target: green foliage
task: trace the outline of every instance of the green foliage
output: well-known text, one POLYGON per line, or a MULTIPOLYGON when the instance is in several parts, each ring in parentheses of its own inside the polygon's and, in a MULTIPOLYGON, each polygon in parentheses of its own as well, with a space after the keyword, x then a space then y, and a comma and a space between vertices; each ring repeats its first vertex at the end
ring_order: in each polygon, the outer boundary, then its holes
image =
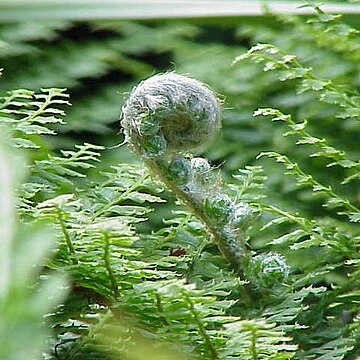
POLYGON ((65 89, 57 89, 52 88, 48 89, 43 89, 41 93, 35 94, 35 92, 28 90, 19 90, 9 91, 7 96, 1 98, 0 113, 2 123, 11 123, 14 131, 20 135, 14 139, 16 147, 33 148, 40 148, 33 139, 36 135, 54 135, 57 133, 46 125, 51 124, 59 124, 63 123, 62 116, 64 115, 64 111, 58 108, 58 105, 69 105, 67 99, 68 95, 64 93, 65 89))
MULTIPOLYGON (((260 208, 272 216, 263 228, 264 232, 271 230, 277 234, 268 245, 291 256, 299 274, 293 276, 293 289, 319 283, 333 286, 318 294, 319 302, 316 308, 322 312, 321 320, 317 316, 317 347, 306 345, 306 337, 294 332, 295 339, 304 342, 297 354, 301 358, 339 359, 350 358, 358 351, 356 341, 351 332, 352 319, 341 320, 343 315, 355 312, 351 299, 357 298, 357 283, 352 281, 357 266, 352 267, 346 259, 358 257, 358 230, 356 224, 359 212, 357 199, 347 192, 347 185, 351 182, 356 183, 358 178, 358 166, 355 154, 339 136, 335 138, 331 133, 331 126, 339 126, 341 137, 347 132, 345 120, 350 119, 356 122, 357 101, 358 95, 356 87, 339 81, 318 76, 311 66, 303 66, 298 57, 274 45, 258 44, 253 47, 244 55, 237 58, 236 62, 249 60, 262 65, 263 71, 273 74, 278 81, 291 83, 299 97, 309 92, 313 101, 330 105, 330 110, 320 127, 310 110, 307 115, 287 109, 292 114, 287 114, 276 108, 261 108, 253 112, 255 116, 270 117, 272 121, 285 123, 289 129, 284 131, 284 136, 296 139, 295 143, 300 151, 292 147, 280 149, 285 153, 274 151, 262 152, 259 157, 267 156, 274 159, 285 167, 285 174, 294 179, 293 189, 302 195, 309 189, 312 207, 319 206, 325 209, 313 217, 308 215, 305 208, 288 203, 287 210, 263 199, 259 203, 260 208), (338 120, 336 125, 331 117, 338 120)), ((356 51, 353 42, 357 31, 344 24, 342 29, 346 30, 342 37, 342 45, 336 45, 335 33, 341 24, 337 18, 325 15, 318 9, 319 17, 306 23, 293 19, 280 19, 287 24, 291 23, 294 27, 307 30, 309 37, 322 47, 326 44, 337 54, 341 54, 352 61, 356 58, 346 52, 347 47, 352 49, 352 54, 356 51)), ((307 200, 299 195, 298 199, 303 202, 307 200)), ((303 321, 307 316, 301 316, 303 321)), ((303 330, 304 335, 309 330, 303 330)))
MULTIPOLYGON (((15 213, 15 186, 20 180, 24 174, 15 173, 14 166, 24 167, 23 159, 13 155, 13 149, 4 144, 6 140, 2 133, 0 145, 1 174, 0 179, 0 198, 1 206, 0 210, 1 226, 0 232, 2 248, 0 260, 1 278, 0 305, 0 356, 4 359, 39 359, 45 347, 45 339, 49 334, 49 329, 44 323, 43 317, 62 301, 66 293, 64 277, 59 274, 55 275, 50 273, 39 276, 41 272, 41 263, 45 261, 53 250, 55 237, 50 228, 43 223, 35 222, 31 224, 20 224, 15 213)), ((5 128, 1 127, 3 133, 5 128)))
MULTIPOLYGON (((226 28, 178 22, 161 23, 107 22, 76 24, 62 22, 42 24, 0 25, 0 55, 5 72, 1 82, 1 89, 21 88, 7 93, 0 100, 1 137, 11 138, 0 145, 0 228, 1 236, 0 269, 0 359, 144 359, 150 355, 155 359, 335 359, 354 360, 360 352, 359 289, 360 260, 359 255, 359 129, 358 30, 338 17, 326 15, 317 7, 318 15, 308 19, 271 15, 272 25, 248 22, 226 28), (113 149, 107 147, 121 142, 117 129, 122 93, 128 92, 139 79, 173 67, 205 82, 226 98, 222 132, 205 153, 210 160, 185 154, 173 159, 169 179, 191 180, 202 192, 199 196, 221 230, 229 212, 238 232, 249 231, 244 240, 253 259, 245 264, 247 277, 257 286, 250 286, 243 277, 239 278, 211 240, 202 222, 180 204, 140 165, 131 163, 132 158, 124 147, 113 149), (74 106, 68 108, 68 92, 74 106), (248 43, 255 45, 246 53, 248 43), (221 193, 211 196, 221 186, 221 193), (68 87, 69 91, 54 86, 68 87)), ((149 133, 146 120, 141 130, 149 133)))

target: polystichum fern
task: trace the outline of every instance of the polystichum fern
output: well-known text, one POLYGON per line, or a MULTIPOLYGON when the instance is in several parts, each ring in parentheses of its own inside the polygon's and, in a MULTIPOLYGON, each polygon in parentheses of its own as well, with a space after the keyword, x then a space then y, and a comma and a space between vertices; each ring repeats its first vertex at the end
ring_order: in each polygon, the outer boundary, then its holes
POLYGON ((288 272, 284 258, 277 254, 271 254, 252 258, 246 243, 246 231, 255 218, 254 212, 245 202, 232 200, 223 189, 218 175, 205 158, 193 157, 192 152, 200 147, 204 147, 220 129, 220 103, 213 92, 203 84, 193 79, 172 73, 154 76, 142 82, 134 88, 123 108, 122 125, 124 129, 126 140, 154 174, 158 176, 177 197, 183 201, 206 226, 214 241, 233 267, 240 275, 252 278, 257 286, 268 287, 284 280, 288 272), (268 280, 260 280, 261 276, 268 280))

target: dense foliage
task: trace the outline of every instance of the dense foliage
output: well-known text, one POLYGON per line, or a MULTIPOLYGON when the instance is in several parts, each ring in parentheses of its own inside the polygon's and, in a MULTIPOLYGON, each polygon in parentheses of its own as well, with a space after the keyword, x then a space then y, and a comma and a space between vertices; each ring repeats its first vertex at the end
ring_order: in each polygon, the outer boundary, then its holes
POLYGON ((226 26, 179 22, 23 23, 0 26, 0 55, 2 67, 0 111, 0 232, 2 248, 0 255, 0 359, 145 359, 151 354, 151 359, 356 359, 360 351, 359 228, 359 125, 360 105, 358 63, 360 56, 359 31, 338 17, 325 14, 317 7, 317 15, 309 19, 269 15, 269 23, 246 22, 226 26), (171 69, 204 81, 223 97, 223 130, 204 152, 214 167, 221 168, 215 178, 226 194, 252 207, 258 215, 255 224, 247 230, 249 247, 254 260, 245 276, 238 276, 216 246, 204 224, 138 162, 124 145, 113 148, 124 140, 119 131, 120 108, 126 95, 138 81, 157 72, 171 69), (280 260, 286 259, 285 277, 276 268, 280 260))

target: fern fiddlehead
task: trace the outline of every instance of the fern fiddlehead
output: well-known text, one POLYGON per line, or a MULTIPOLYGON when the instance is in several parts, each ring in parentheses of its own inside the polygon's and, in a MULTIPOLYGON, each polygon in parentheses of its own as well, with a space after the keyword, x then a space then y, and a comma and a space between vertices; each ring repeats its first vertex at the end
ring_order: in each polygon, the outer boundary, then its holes
POLYGON ((151 171, 156 174, 177 197, 184 202, 199 219, 205 223, 209 232, 222 253, 228 260, 234 269, 242 278, 246 274, 243 272, 251 266, 250 252, 246 244, 246 231, 253 221, 254 213, 246 203, 233 201, 223 190, 217 173, 205 158, 193 157, 193 152, 205 146, 216 134, 221 127, 220 114, 220 102, 216 96, 207 86, 196 80, 173 73, 166 73, 154 76, 142 82, 133 89, 122 110, 122 117, 121 124, 124 130, 125 138, 134 152, 138 154, 151 171))

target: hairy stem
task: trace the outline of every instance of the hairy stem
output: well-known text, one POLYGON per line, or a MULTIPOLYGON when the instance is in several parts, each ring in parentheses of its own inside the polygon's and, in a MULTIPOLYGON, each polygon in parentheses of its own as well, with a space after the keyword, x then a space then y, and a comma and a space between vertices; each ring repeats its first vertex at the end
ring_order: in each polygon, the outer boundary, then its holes
POLYGON ((181 189, 175 182, 168 179, 164 174, 163 167, 159 161, 147 159, 144 161, 151 171, 155 173, 175 195, 179 199, 188 206, 192 213, 203 222, 206 226, 214 241, 217 245, 222 254, 226 257, 233 268, 239 275, 240 277, 244 277, 243 268, 243 260, 248 252, 245 241, 245 236, 241 239, 231 239, 232 241, 230 245, 229 233, 228 235, 224 229, 214 224, 204 212, 204 207, 198 204, 194 198, 188 193, 181 189), (234 253, 234 245, 238 247, 238 251, 234 253), (242 256, 238 256, 241 252, 242 256))

